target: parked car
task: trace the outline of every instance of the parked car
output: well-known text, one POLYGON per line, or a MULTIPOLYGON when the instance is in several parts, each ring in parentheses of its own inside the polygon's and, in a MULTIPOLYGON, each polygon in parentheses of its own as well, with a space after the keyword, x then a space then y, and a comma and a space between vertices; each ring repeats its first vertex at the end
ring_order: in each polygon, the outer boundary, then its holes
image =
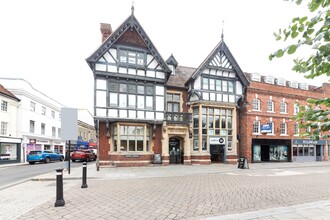
POLYGON ((71 158, 72 162, 79 161, 77 160, 81 161, 85 161, 88 162, 92 160, 95 161, 97 157, 97 155, 91 150, 76 150, 78 151, 74 151, 71 155, 71 158))
POLYGON ((42 162, 49 163, 52 161, 62 161, 64 160, 64 156, 62 154, 53 152, 54 151, 46 150, 42 151, 40 150, 36 150, 34 151, 30 151, 30 152, 27 157, 27 162, 29 162, 29 164, 35 164, 35 162, 42 162))

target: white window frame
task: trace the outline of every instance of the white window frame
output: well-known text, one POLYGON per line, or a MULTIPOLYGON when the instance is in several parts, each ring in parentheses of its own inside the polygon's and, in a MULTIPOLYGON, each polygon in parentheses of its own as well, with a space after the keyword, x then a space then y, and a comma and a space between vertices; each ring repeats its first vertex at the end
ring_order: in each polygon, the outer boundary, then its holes
POLYGON ((31 101, 30 102, 30 111, 31 111, 35 112, 36 104, 35 102, 31 101))
POLYGON ((272 121, 271 121, 267 123, 272 125, 272 128, 271 133, 267 133, 267 135, 274 135, 274 131, 275 123, 272 121))
POLYGON ((267 112, 274 112, 274 101, 270 100, 267 100, 267 112))
POLYGON ((7 136, 8 128, 8 122, 5 122, 1 121, 1 126, 0 135, 7 136))
POLYGON ((256 98, 254 100, 253 98, 253 103, 252 110, 255 111, 260 111, 260 100, 256 98))
POLYGON ((1 100, 1 111, 3 111, 7 112, 8 110, 8 102, 4 100, 1 100))
POLYGON ((253 134, 261 134, 260 131, 260 121, 254 121, 253 124, 253 131, 252 129, 253 134))
POLYGON ((300 124, 296 122, 295 124, 294 122, 294 136, 299 136, 300 132, 299 125, 300 124))
POLYGON ((46 108, 47 107, 43 106, 41 108, 41 113, 42 115, 46 115, 46 108))
POLYGON ((287 123, 285 122, 281 122, 280 125, 280 135, 287 135, 287 123))
POLYGON ((282 101, 280 104, 280 113, 285 114, 287 114, 287 103, 282 101))
POLYGON ((299 110, 299 106, 296 102, 294 105, 294 115, 297 115, 298 114, 300 109, 299 110))

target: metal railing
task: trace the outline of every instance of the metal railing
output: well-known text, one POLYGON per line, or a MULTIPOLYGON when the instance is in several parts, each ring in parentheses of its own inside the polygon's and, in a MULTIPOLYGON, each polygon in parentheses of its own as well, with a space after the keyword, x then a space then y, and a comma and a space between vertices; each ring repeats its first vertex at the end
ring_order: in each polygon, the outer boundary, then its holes
POLYGON ((192 115, 191 113, 175 112, 166 112, 165 115, 165 119, 167 123, 172 124, 187 124, 191 123, 192 119, 192 115))

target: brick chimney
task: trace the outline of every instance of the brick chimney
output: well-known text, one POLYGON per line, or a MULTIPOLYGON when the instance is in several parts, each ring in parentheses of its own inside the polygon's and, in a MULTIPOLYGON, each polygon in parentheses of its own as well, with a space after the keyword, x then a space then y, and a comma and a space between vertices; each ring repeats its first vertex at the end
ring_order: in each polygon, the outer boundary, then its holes
POLYGON ((104 23, 100 23, 100 28, 102 35, 102 44, 112 33, 112 31, 111 24, 104 23))

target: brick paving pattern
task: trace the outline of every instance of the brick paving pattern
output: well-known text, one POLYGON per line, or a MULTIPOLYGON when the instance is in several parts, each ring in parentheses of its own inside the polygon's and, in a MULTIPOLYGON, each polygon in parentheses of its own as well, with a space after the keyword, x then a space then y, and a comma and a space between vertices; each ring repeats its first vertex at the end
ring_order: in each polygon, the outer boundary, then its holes
MULTIPOLYGON (((278 175, 267 176, 267 170, 265 175, 253 176, 243 173, 235 175, 228 173, 196 174, 192 175, 145 178, 113 179, 94 179, 88 180, 88 188, 82 190, 81 183, 73 180, 66 188, 64 193, 65 207, 54 207, 55 195, 43 195, 49 199, 35 208, 22 215, 18 219, 30 220, 35 219, 138 219, 203 219, 228 214, 248 212, 279 207, 297 205, 303 203, 330 199, 330 180, 328 172, 320 173, 310 173, 298 175, 278 175)), ((295 217, 293 213, 283 213, 283 218, 295 217)), ((271 217, 267 219, 277 219, 271 217)))

